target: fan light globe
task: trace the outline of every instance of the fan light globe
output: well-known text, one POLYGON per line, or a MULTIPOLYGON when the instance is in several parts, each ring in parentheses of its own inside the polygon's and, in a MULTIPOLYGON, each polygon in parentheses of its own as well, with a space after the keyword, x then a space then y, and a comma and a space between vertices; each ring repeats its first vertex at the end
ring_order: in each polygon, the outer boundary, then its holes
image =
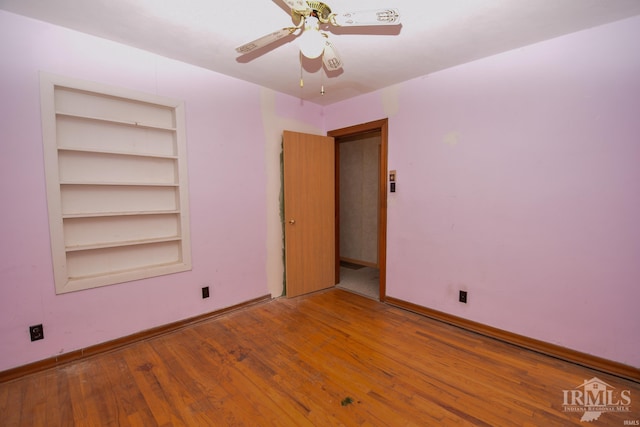
POLYGON ((320 33, 319 28, 318 19, 314 17, 310 16, 305 19, 305 27, 304 31, 299 38, 299 45, 301 53, 306 57, 310 59, 315 59, 322 55, 325 45, 325 37, 320 33))

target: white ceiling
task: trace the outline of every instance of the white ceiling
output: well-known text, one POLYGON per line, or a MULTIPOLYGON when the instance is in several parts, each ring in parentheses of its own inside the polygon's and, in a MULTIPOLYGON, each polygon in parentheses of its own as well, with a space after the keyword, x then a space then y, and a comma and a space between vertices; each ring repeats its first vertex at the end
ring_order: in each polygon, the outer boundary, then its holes
POLYGON ((334 28, 329 36, 344 62, 342 72, 326 74, 321 67, 321 60, 303 60, 304 89, 299 87, 300 69, 299 51, 291 36, 243 57, 235 53, 235 47, 292 24, 290 11, 282 0, 0 0, 1 9, 126 44, 251 82, 319 104, 326 105, 463 63, 569 33, 640 14, 640 0, 326 0, 326 4, 335 12, 362 10, 392 7, 400 10, 402 26, 334 28), (325 95, 320 94, 321 83, 325 88, 325 95))

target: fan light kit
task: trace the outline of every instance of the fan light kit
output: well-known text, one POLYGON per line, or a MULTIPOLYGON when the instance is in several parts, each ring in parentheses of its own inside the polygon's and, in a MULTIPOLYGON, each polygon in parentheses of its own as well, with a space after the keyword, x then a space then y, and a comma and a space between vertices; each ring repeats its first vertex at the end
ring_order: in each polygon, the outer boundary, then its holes
MULTIPOLYGON (((342 61, 338 55, 337 51, 329 39, 327 33, 321 30, 322 27, 331 26, 343 27, 348 26, 364 26, 399 25, 399 13, 397 9, 390 8, 342 13, 333 13, 329 6, 322 2, 299 0, 283 0, 290 7, 293 20, 296 25, 291 27, 286 27, 236 48, 237 52, 242 55, 247 54, 293 34, 297 37, 301 54, 310 59, 321 57, 325 68, 329 71, 334 71, 342 68, 342 61)), ((324 95, 324 86, 320 92, 324 95)), ((301 77, 301 88, 303 83, 301 77)))

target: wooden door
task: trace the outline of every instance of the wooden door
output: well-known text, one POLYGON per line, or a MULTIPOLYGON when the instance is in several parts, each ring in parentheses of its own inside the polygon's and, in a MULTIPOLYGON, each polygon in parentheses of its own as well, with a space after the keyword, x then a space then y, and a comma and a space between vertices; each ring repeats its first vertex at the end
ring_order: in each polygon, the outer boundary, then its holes
POLYGON ((284 131, 283 139, 284 189, 285 253, 286 296, 292 297, 335 286, 335 172, 334 139, 329 137, 284 131))

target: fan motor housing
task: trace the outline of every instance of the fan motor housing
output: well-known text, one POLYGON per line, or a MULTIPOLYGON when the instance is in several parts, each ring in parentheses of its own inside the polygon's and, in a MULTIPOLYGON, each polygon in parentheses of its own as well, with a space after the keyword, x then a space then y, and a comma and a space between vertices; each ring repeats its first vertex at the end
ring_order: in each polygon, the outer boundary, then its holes
POLYGON ((309 7, 314 13, 313 14, 317 17, 320 22, 325 23, 329 22, 329 18, 332 12, 329 6, 322 2, 314 1, 308 1, 306 2, 309 7))

